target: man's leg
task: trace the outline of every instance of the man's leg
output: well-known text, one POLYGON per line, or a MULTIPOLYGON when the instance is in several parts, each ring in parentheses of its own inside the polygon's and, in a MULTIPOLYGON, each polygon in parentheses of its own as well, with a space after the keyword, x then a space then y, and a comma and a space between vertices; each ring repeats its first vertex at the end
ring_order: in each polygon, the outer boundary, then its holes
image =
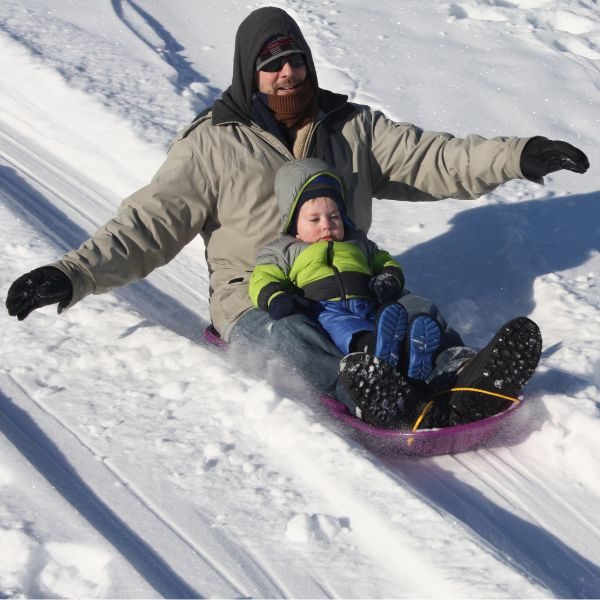
POLYGON ((342 391, 337 389, 338 375, 342 354, 321 326, 305 314, 295 314, 276 321, 271 319, 264 311, 254 309, 245 313, 236 324, 232 332, 231 339, 232 348, 253 360, 257 359, 256 367, 264 371, 268 361, 276 360, 299 375, 307 383, 320 392, 334 394, 338 400, 350 405, 350 410, 355 407, 342 391))

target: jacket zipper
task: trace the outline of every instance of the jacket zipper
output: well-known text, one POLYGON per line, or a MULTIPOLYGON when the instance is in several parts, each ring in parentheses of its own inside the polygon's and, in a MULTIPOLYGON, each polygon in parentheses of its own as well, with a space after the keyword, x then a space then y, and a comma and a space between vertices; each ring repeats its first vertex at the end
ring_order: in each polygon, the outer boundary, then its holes
POLYGON ((334 242, 331 240, 329 240, 327 250, 327 264, 332 270, 340 291, 341 298, 342 302, 347 300, 346 293, 342 278, 340 273, 337 267, 333 263, 333 254, 334 242))

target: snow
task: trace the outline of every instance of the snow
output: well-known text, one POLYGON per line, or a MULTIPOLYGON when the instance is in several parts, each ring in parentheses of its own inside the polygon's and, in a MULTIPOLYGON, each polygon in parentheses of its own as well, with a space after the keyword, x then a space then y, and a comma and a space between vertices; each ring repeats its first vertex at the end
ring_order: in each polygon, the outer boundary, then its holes
MULTIPOLYGON (((423 459, 407 458, 358 438, 331 420, 302 384, 272 364, 265 374, 251 369, 251 358, 221 352, 202 343, 201 332, 208 322, 207 275, 201 240, 193 241, 173 262, 141 282, 108 295, 91 297, 57 318, 54 306, 41 309, 20 323, 4 314, 0 393, 0 597, 131 598, 172 597, 523 597, 600 597, 599 445, 600 329, 600 216, 599 165, 600 8, 589 0, 481 0, 431 1, 277 0, 298 21, 312 47, 321 85, 427 129, 487 135, 540 135, 569 141, 587 151, 592 167, 585 177, 562 171, 547 178, 545 187, 515 180, 480 200, 411 204, 377 201, 371 236, 403 263, 411 287, 434 300, 472 346, 482 346, 504 321, 523 313, 540 323, 546 350, 528 389, 526 401, 510 432, 486 447, 462 454, 423 459)), ((229 84, 236 27, 250 10, 268 3, 120 0, 105 2, 4 0, 0 6, 0 240, 2 245, 1 294, 23 272, 53 260, 79 243, 115 212, 121 198, 148 182, 176 133, 229 84)))

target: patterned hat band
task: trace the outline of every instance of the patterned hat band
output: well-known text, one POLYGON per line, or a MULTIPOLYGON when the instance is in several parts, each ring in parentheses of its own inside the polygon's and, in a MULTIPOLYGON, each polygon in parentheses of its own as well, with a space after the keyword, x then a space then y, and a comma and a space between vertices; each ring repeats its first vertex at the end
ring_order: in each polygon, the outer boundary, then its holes
POLYGON ((263 46, 256 60, 255 66, 257 71, 261 70, 268 63, 280 57, 297 53, 306 54, 304 52, 291 36, 282 36, 272 39, 263 46))

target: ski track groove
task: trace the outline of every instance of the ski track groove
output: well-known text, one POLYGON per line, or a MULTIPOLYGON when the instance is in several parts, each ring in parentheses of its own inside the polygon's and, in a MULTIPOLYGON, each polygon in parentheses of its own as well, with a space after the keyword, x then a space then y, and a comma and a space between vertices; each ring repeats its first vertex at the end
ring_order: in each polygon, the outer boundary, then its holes
MULTIPOLYGON (((57 167, 29 148, 24 146, 3 128, 0 132, 0 137, 18 152, 46 170, 56 179, 65 183, 72 192, 72 196, 83 197, 104 211, 115 210, 114 205, 84 182, 74 177, 64 170, 57 167)), ((89 226, 89 230, 98 226, 97 217, 93 217, 90 213, 81 209, 81 205, 70 200, 64 192, 59 192, 57 188, 35 174, 34 169, 27 166, 13 156, 8 155, 5 151, 0 150, 0 155, 4 160, 31 180, 67 205, 73 212, 81 217, 89 226)))
MULTIPOLYGON (((61 428, 81 445, 99 463, 109 472, 114 479, 150 513, 178 538, 185 544, 230 585, 240 597, 250 597, 243 583, 233 574, 228 570, 224 568, 194 541, 159 508, 129 478, 122 474, 118 468, 112 464, 109 458, 98 452, 81 436, 55 413, 31 396, 24 385, 9 372, 7 376, 29 401, 56 423, 61 428)), ((262 574, 270 585, 275 589, 270 591, 277 597, 293 598, 295 594, 272 572, 264 566, 264 562, 260 560, 253 553, 235 543, 236 550, 244 555, 244 559, 248 559, 259 568, 262 574)), ((336 597, 333 593, 328 597, 336 597)))
MULTIPOLYGON (((485 553, 489 553, 527 579, 548 590, 559 597, 588 597, 596 589, 593 582, 598 580, 598 571, 594 563, 552 534, 553 527, 546 527, 545 519, 532 517, 531 513, 515 493, 517 512, 508 510, 503 504, 497 506, 536 528, 542 533, 539 541, 533 541, 537 546, 529 547, 527 538, 512 539, 504 529, 504 522, 496 517, 486 504, 481 508, 453 485, 440 478, 433 463, 421 465, 420 479, 424 473, 435 488, 435 492, 414 490, 424 501, 433 505, 450 521, 459 520, 472 532, 472 536, 485 553), (547 550, 546 544, 550 544, 549 548, 552 555, 565 562, 566 567, 576 570, 582 587, 577 587, 577 582, 567 581, 568 577, 555 573, 551 566, 552 562, 544 563, 543 552, 547 550), (468 522, 454 515, 454 511, 445 509, 436 498, 440 496, 444 497, 444 503, 448 504, 451 497, 468 511, 468 522), (531 550, 541 552, 530 561, 526 558, 531 550), (439 488, 445 490, 442 495, 439 488)), ((468 472, 485 486, 499 496, 508 499, 505 486, 494 486, 489 483, 495 479, 481 477, 480 473, 486 471, 474 465, 478 458, 488 463, 492 468, 492 473, 497 473, 495 463, 506 463, 495 451, 482 448, 474 452, 448 457, 462 469, 468 472)), ((527 469, 522 470, 512 464, 509 468, 527 483, 531 483, 526 477, 531 474, 535 486, 539 486, 553 498, 560 500, 560 506, 568 508, 569 513, 573 514, 584 529, 589 529, 589 524, 578 513, 527 469)), ((528 493, 527 486, 518 486, 520 492, 525 488, 526 497, 535 500, 536 496, 528 493)), ((406 479, 413 487, 412 474, 406 479)), ((474 487, 479 492, 483 491, 481 487, 474 487)), ((501 467, 498 472, 505 474, 501 467)))
MULTIPOLYGON (((171 531, 184 542, 212 568, 224 577, 224 571, 199 545, 168 517, 168 515, 153 502, 149 495, 145 493, 114 466, 109 459, 103 457, 102 462, 107 468, 135 497, 171 531)), ((274 573, 264 566, 264 562, 258 559, 255 553, 251 552, 246 548, 236 544, 236 549, 244 554, 244 559, 257 566, 263 575, 275 589, 277 597, 286 598, 291 598, 295 596, 274 573)), ((237 580, 234 586, 238 593, 247 597, 251 595, 243 591, 244 585, 237 580)), ((226 578, 231 585, 236 577, 230 574, 226 578)))
MULTIPOLYGON (((521 463, 516 466, 514 457, 510 456, 507 460, 494 453, 486 452, 483 457, 490 465, 494 471, 499 472, 505 475, 507 479, 512 480, 515 484, 515 488, 522 491, 530 486, 531 482, 535 483, 536 487, 543 491, 546 497, 551 497, 556 504, 558 504, 569 513, 586 529, 592 529, 600 538, 600 529, 595 525, 586 520, 583 516, 550 487, 531 470, 521 463), (509 473, 513 473, 517 475, 523 483, 530 484, 524 488, 517 479, 516 477, 510 477, 509 473)), ((533 517, 521 501, 516 504, 520 510, 524 510, 533 522, 539 522, 542 526, 544 523, 533 517)), ((497 492, 498 488, 490 484, 490 482, 496 482, 499 480, 490 478, 487 484, 489 488, 497 492)), ((537 495, 532 495, 527 492, 528 497, 534 500, 537 495)))
POLYGON ((63 420, 52 411, 32 397, 24 386, 12 374, 7 375, 13 382, 34 405, 52 419, 66 432, 71 436, 101 464, 107 469, 114 478, 151 513, 196 553, 219 574, 240 594, 244 594, 243 587, 237 583, 233 583, 234 578, 225 575, 224 570, 219 566, 160 511, 153 507, 146 497, 138 491, 134 485, 115 468, 111 464, 107 457, 99 453, 72 428, 67 425, 63 420))
MULTIPOLYGON (((452 525, 459 521, 472 541, 486 554, 490 555, 513 571, 518 573, 527 580, 541 582, 520 565, 516 564, 507 552, 492 543, 489 539, 482 537, 471 525, 455 515, 443 506, 442 501, 437 500, 434 496, 438 496, 440 486, 444 491, 442 495, 445 499, 452 497, 463 506, 473 512, 477 507, 473 505, 472 501, 456 491, 455 487, 447 483, 436 471, 440 468, 435 457, 419 461, 419 481, 427 478, 430 483, 434 483, 436 490, 435 494, 420 489, 417 483, 413 480, 415 476, 412 471, 406 472, 401 465, 397 466, 382 461, 380 470, 385 473, 397 484, 410 491, 413 496, 437 512, 441 519, 452 525)), ((499 526, 480 511, 478 511, 480 521, 485 521, 487 528, 498 532, 497 538, 502 538, 499 526)), ((454 459, 456 455, 452 455, 448 458, 454 459)))
MULTIPOLYGON (((1 432, 38 472, 67 502, 71 502, 81 515, 108 543, 114 547, 116 552, 125 558, 144 580, 160 594, 169 596, 175 593, 185 598, 199 597, 198 592, 194 590, 151 548, 146 543, 136 532, 123 522, 117 514, 80 478, 68 461, 61 460, 53 448, 39 438, 39 432, 32 430, 30 426, 24 425, 14 418, 4 406, 0 406, 0 413, 18 432, 19 440, 27 442, 44 451, 45 459, 44 472, 5 430, 3 425, 1 432), (75 504, 61 492, 60 484, 55 484, 56 472, 60 472, 63 487, 66 476, 72 499, 76 498, 75 504), (89 504, 90 498, 94 506, 95 516, 90 517, 89 510, 82 508, 81 504, 89 504), (161 572, 150 575, 141 570, 141 566, 157 569, 161 572), (109 530, 117 528, 121 548, 116 547, 115 532, 109 530), (126 545, 135 550, 135 557, 125 551, 126 545), (53 466, 49 469, 52 473, 47 477, 45 472, 50 462, 53 466), (102 521, 103 530, 94 521, 102 521)), ((18 394, 35 403, 20 383, 9 374, 7 378, 10 386, 17 390, 18 394)), ((7 398, 11 398, 13 394, 3 385, 1 391, 7 398)), ((15 402, 16 411, 24 412, 15 402)), ((28 419, 35 423, 28 414, 28 419)), ((46 436, 51 444, 50 438, 46 436)))
MULTIPOLYGON (((449 484, 435 472, 437 470, 435 465, 421 463, 420 467, 422 471, 418 477, 422 478, 426 476, 435 486, 436 490, 435 495, 439 495, 442 488, 446 504, 450 498, 463 507, 464 511, 470 514, 477 513, 476 520, 471 516, 471 521, 477 521, 477 528, 473 527, 472 523, 464 520, 443 506, 442 502, 433 498, 431 493, 413 489, 414 494, 431 506, 449 523, 459 521, 468 533, 471 540, 485 553, 492 556, 498 561, 527 580, 534 583, 542 588, 550 589, 543 577, 535 574, 524 565, 516 561, 509 550, 502 547, 501 543, 494 540, 504 540, 506 536, 503 531, 501 522, 497 522, 488 516, 473 503, 471 499, 458 492, 456 486, 449 484), (485 537, 481 531, 483 530, 487 531, 485 537)), ((408 483, 413 488, 412 475, 409 475, 404 484, 408 483)), ((456 459, 456 455, 451 455, 450 459, 456 459)))

